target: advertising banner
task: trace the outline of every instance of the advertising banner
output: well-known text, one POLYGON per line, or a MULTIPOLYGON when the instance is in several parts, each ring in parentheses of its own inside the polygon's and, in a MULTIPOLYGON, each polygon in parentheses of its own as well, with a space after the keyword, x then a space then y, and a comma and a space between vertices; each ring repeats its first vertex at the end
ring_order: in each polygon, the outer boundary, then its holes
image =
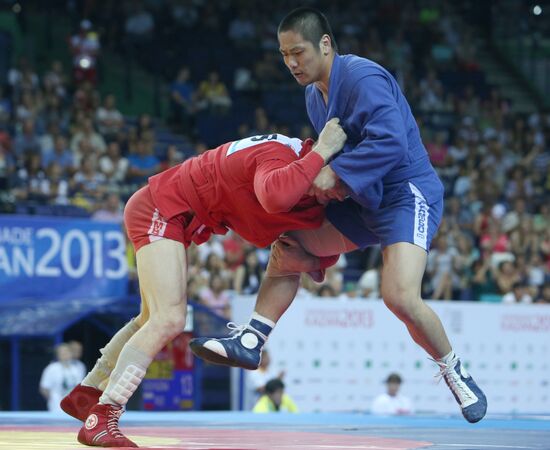
MULTIPOLYGON (((275 328, 268 341, 274 372, 284 370, 287 389, 302 411, 369 411, 374 398, 386 389, 384 381, 391 372, 397 372, 403 379, 401 392, 410 398, 416 411, 458 414, 459 409, 444 381, 437 380, 438 367, 419 346, 415 344, 402 323, 378 300, 359 300, 301 299, 297 298, 275 328)), ((487 394, 490 413, 550 413, 550 308, 544 305, 509 305, 466 302, 428 302, 442 320, 453 347, 467 368, 487 394)), ((233 321, 246 324, 253 309, 253 297, 236 297, 233 302, 233 321)))
POLYGON ((79 297, 92 298, 126 295, 128 274, 125 237, 120 225, 89 220, 49 217, 0 215, 0 301, 22 298, 38 298, 63 299, 79 297))

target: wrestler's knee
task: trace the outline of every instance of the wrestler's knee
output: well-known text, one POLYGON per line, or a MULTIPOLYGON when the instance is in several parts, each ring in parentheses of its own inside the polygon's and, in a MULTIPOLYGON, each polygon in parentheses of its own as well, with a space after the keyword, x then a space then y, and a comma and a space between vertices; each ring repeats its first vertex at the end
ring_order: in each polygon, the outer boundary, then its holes
POLYGON ((169 307, 151 314, 150 318, 147 322, 148 327, 150 327, 152 332, 158 335, 160 339, 167 340, 172 339, 178 335, 184 330, 186 318, 186 307, 169 307))
POLYGON ((381 294, 385 304, 399 319, 406 323, 415 322, 423 307, 422 300, 415 289, 408 287, 401 286, 399 283, 387 284, 382 283, 381 294))
POLYGON ((310 272, 320 269, 320 263, 319 258, 308 253, 295 240, 290 246, 288 238, 284 240, 279 239, 272 244, 270 257, 266 273, 267 276, 276 277, 294 275, 298 276, 302 272, 310 272))

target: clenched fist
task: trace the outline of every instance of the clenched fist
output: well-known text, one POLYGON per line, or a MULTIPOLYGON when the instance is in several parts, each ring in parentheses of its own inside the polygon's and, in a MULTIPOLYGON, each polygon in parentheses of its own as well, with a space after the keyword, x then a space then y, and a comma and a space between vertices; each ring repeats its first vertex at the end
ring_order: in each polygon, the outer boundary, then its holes
POLYGON ((339 123, 339 118, 333 118, 326 123, 319 136, 318 142, 314 145, 313 150, 321 155, 326 163, 333 155, 334 155, 342 149, 347 138, 348 137, 339 123))

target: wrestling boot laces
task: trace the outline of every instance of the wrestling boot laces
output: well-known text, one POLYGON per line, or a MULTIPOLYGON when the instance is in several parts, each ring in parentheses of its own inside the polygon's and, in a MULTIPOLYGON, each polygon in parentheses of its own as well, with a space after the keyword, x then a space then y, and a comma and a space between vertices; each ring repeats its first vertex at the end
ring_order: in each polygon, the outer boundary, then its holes
MULTIPOLYGON (((462 380, 461 375, 455 370, 453 365, 437 361, 431 358, 430 359, 439 365, 439 373, 433 376, 438 380, 438 385, 443 378, 447 384, 461 405, 461 407, 466 403, 470 404, 476 402, 478 399, 462 380)), ((453 362, 456 366, 457 359, 453 362)))
POLYGON ((85 445, 99 447, 139 447, 135 443, 126 437, 119 429, 119 420, 124 411, 124 407, 117 405, 97 403, 90 411, 89 415, 79 433, 77 438, 80 443, 85 445))
POLYGON ((487 401, 486 396, 466 370, 462 365, 460 359, 456 358, 448 364, 429 358, 439 366, 439 373, 434 376, 440 380, 444 379, 461 408, 463 416, 468 422, 473 423, 477 422, 485 416, 487 408, 487 401))
POLYGON ((204 360, 212 363, 254 370, 258 368, 261 360, 261 351, 264 344, 267 339, 266 335, 248 324, 242 325, 238 325, 233 322, 230 322, 225 325, 230 330, 229 337, 223 338, 213 338, 203 337, 190 340, 190 348, 195 355, 204 360))
POLYGON ((119 427, 119 420, 124 411, 124 408, 117 409, 113 408, 108 411, 107 429, 110 434, 117 439, 126 438, 120 430, 119 427))
POLYGON ((229 333, 231 337, 228 339, 236 339, 240 337, 245 330, 249 330, 258 335, 265 340, 267 340, 267 336, 262 333, 256 329, 249 326, 249 324, 239 325, 233 322, 229 322, 225 325, 230 331, 229 333))

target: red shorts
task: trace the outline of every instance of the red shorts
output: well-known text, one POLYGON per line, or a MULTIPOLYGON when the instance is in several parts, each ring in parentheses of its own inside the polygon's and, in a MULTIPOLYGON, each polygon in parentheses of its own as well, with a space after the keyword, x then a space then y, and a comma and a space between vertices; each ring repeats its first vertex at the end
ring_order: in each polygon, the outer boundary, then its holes
POLYGON ((162 239, 171 239, 182 243, 187 248, 191 242, 192 233, 188 226, 194 216, 193 211, 186 212, 169 219, 165 219, 155 205, 149 190, 149 186, 145 186, 133 194, 126 204, 124 211, 124 221, 128 235, 133 245, 136 252, 142 247, 152 242, 162 239))

